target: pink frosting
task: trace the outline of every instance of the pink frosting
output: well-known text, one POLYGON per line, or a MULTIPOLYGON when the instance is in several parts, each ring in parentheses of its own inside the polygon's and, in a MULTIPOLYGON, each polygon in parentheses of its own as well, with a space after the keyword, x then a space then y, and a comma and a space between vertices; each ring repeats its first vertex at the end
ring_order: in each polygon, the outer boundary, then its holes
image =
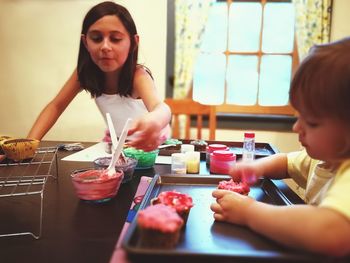
POLYGON ((168 206, 161 204, 157 204, 155 205, 149 206, 145 209, 138 212, 138 223, 140 227, 145 228, 158 230, 165 233, 170 232, 174 232, 181 228, 183 224, 182 218, 178 215, 174 209, 168 206))
POLYGON ((228 190, 231 191, 246 195, 250 192, 250 188, 248 184, 241 182, 236 182, 232 179, 228 181, 224 180, 219 182, 218 189, 228 190))
POLYGON ((83 182, 97 182, 106 181, 116 178, 121 177, 123 174, 119 171, 110 176, 109 176, 107 172, 108 172, 107 169, 96 169, 94 170, 88 170, 78 173, 75 174, 73 180, 83 182))
POLYGON ((175 191, 163 191, 165 192, 161 192, 155 200, 155 203, 159 203, 167 205, 172 207, 176 209, 177 212, 185 211, 190 209, 193 205, 193 201, 191 197, 189 195, 175 191))
POLYGON ((78 197, 84 200, 98 200, 115 196, 118 190, 124 175, 123 171, 118 171, 112 175, 108 176, 106 168, 102 170, 88 170, 72 174, 72 181, 76 191, 78 197))

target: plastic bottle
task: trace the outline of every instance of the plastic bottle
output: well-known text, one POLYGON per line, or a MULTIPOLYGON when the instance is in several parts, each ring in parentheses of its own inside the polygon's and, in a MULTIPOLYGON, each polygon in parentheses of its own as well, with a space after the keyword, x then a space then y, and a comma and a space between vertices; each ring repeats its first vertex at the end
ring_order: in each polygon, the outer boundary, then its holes
POLYGON ((243 149, 242 156, 242 160, 245 161, 250 161, 254 160, 255 154, 255 133, 253 132, 245 132, 244 135, 243 149))

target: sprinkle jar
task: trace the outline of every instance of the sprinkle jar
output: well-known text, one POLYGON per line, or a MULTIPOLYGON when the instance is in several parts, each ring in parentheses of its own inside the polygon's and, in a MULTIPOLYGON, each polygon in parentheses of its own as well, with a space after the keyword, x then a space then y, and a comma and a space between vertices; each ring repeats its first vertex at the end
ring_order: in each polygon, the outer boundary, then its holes
POLYGON ((233 152, 226 150, 219 150, 212 152, 210 155, 210 171, 211 173, 220 174, 229 174, 230 167, 235 164, 236 160, 236 156, 233 152))
POLYGON ((229 149, 226 145, 222 144, 209 144, 206 148, 206 163, 208 167, 210 164, 210 154, 217 150, 229 150, 229 149))

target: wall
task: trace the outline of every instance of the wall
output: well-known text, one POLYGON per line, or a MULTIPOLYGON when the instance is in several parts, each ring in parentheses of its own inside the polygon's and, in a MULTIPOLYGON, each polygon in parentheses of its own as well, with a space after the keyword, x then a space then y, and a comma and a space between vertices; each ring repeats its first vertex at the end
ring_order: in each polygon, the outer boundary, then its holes
MULTIPOLYGON (((78 1, 40 0, 0 0, 0 94, 0 135, 8 135, 25 137, 40 111, 59 90, 73 70, 76 64, 81 24, 83 17, 89 8, 100 1, 84 0, 78 1)), ((134 17, 141 38, 140 49, 140 60, 150 67, 156 79, 156 85, 162 97, 164 97, 165 89, 166 37, 167 1, 161 0, 144 1, 132 0, 116 1, 125 5, 134 17)), ((48 134, 43 138, 49 140, 78 141, 100 141, 105 126, 99 112, 87 93, 82 92, 71 104, 48 134)), ((274 132, 260 130, 256 132, 257 141, 271 143, 283 152, 299 149, 298 136, 292 132, 274 132)), ((350 34, 350 24, 347 16, 350 12, 350 0, 334 0, 334 8, 332 30, 332 41, 350 34)), ((238 141, 242 140, 244 130, 217 130, 217 139, 238 141)))
POLYGON ((348 36, 350 36, 350 25, 349 21, 350 5, 350 1, 348 0, 333 0, 333 10, 332 23, 331 36, 331 40, 335 40, 348 36))

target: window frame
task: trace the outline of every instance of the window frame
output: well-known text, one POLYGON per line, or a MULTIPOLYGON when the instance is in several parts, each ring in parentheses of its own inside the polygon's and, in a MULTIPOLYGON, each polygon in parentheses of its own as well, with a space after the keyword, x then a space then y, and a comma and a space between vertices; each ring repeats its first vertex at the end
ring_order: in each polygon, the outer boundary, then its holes
MULTIPOLYGON (((244 114, 262 116, 274 115, 285 116, 295 116, 295 111, 290 104, 283 106, 262 106, 257 104, 253 105, 236 105, 223 103, 225 104, 216 106, 218 115, 223 114, 244 114)), ((174 60, 175 52, 174 45, 169 45, 169 43, 174 43, 175 37, 174 32, 175 22, 174 17, 175 5, 173 0, 168 0, 168 20, 167 29, 168 35, 167 66, 166 73, 167 71, 166 96, 168 97, 172 97, 173 85, 173 78, 174 60)), ((223 52, 227 60, 230 55, 243 54, 256 55, 258 56, 259 66, 262 57, 265 53, 261 51, 262 45, 263 23, 261 25, 260 36, 259 51, 255 52, 232 52, 227 49, 223 52)), ((299 58, 297 50, 296 40, 294 35, 294 47, 292 52, 288 53, 273 53, 277 55, 290 55, 292 59, 292 65, 291 74, 293 75, 299 64, 299 58)), ((259 2, 263 5, 270 2, 291 2, 291 0, 216 0, 219 2, 227 2, 229 5, 234 2, 259 2)), ((225 99, 226 101, 227 84, 226 82, 225 87, 225 99)), ((188 97, 192 98, 192 90, 190 90, 188 96, 188 97)), ((260 75, 260 67, 257 68, 260 75)))
MULTIPOLYGON (((223 104, 216 107, 218 112, 225 113, 249 114, 266 115, 282 115, 293 116, 295 115, 295 111, 289 102, 284 106, 263 106, 259 105, 257 100, 256 105, 240 105, 228 104, 226 103, 227 91, 227 83, 225 83, 224 102, 223 104)), ((227 61, 231 55, 253 55, 257 56, 258 60, 258 74, 260 77, 260 70, 261 60, 264 55, 268 55, 271 53, 264 53, 262 50, 262 38, 264 30, 263 25, 264 16, 264 12, 262 12, 259 40, 259 50, 255 52, 233 52, 227 49, 224 52, 227 61)), ((299 64, 299 57, 298 55, 295 34, 294 35, 294 45, 292 52, 286 53, 273 53, 273 55, 287 55, 291 56, 292 62, 291 74, 292 76, 299 64)), ((263 8, 267 3, 276 2, 284 3, 282 2, 292 2, 289 0, 218 0, 218 1, 227 3, 228 7, 234 2, 254 2, 261 3, 263 8)), ((227 38, 227 48, 228 44, 229 38, 227 38)), ((227 62, 226 66, 227 69, 227 62)))

